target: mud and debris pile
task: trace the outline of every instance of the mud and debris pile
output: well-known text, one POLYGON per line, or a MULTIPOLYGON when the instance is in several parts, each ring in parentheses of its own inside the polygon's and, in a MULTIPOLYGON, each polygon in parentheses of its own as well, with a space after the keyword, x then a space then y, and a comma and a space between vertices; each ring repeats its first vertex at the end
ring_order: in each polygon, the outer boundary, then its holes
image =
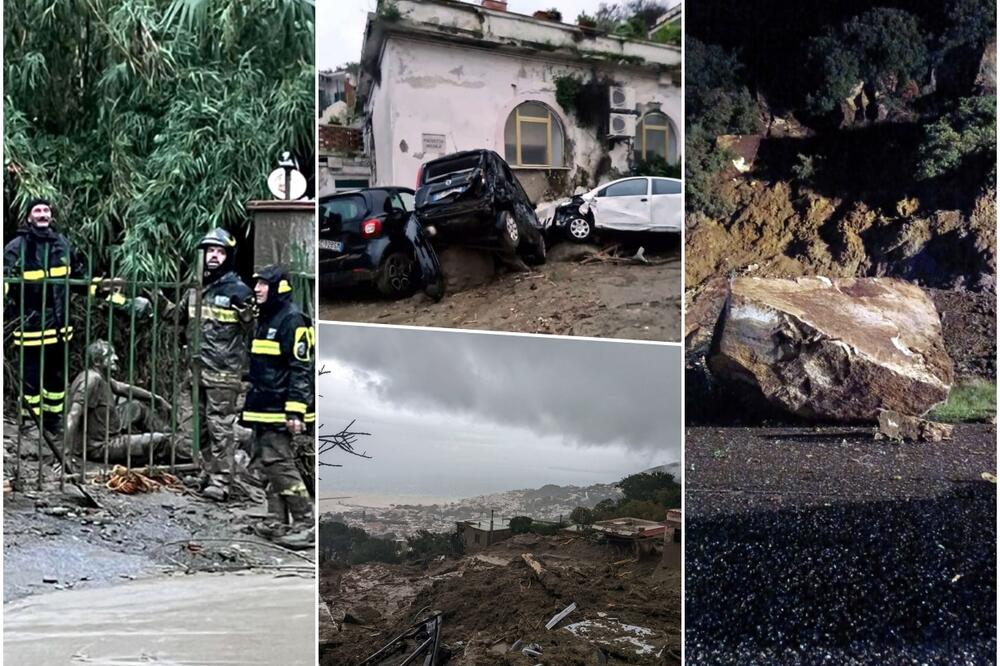
POLYGON ((422 570, 399 565, 367 564, 344 570, 329 569, 321 572, 321 594, 329 607, 333 623, 321 635, 321 662, 323 666, 357 664, 416 621, 436 611, 443 614, 443 640, 452 654, 449 664, 464 665, 511 664, 669 664, 680 649, 680 571, 663 567, 659 555, 637 560, 617 549, 574 536, 520 535, 458 560, 439 561, 422 570), (577 605, 550 629, 545 626, 573 604, 577 605))
POLYGON ((422 294, 398 301, 371 298, 360 289, 321 290, 320 318, 333 320, 549 334, 665 341, 680 340, 681 306, 681 265, 679 240, 674 237, 657 239, 644 237, 640 239, 611 240, 600 246, 561 242, 552 247, 547 263, 527 271, 495 270, 492 258, 464 248, 453 248, 441 254, 449 285, 445 299, 435 304, 422 294))

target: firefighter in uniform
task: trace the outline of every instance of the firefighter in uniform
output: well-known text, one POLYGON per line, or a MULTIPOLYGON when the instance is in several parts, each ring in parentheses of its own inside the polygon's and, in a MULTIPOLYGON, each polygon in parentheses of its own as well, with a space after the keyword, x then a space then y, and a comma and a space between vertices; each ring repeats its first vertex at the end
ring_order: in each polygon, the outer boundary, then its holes
POLYGON ((218 227, 205 235, 198 246, 203 252, 203 283, 201 297, 200 320, 195 290, 188 292, 186 302, 189 326, 200 326, 200 331, 188 330, 189 344, 197 334, 199 338, 198 362, 200 371, 199 396, 201 420, 202 496, 218 501, 228 500, 234 475, 239 396, 242 390, 242 379, 248 365, 247 343, 251 332, 254 313, 254 294, 235 272, 236 239, 227 231, 218 227))
POLYGON ((256 331, 251 343, 249 380, 251 384, 242 416, 243 422, 254 429, 254 455, 267 480, 268 511, 272 520, 257 527, 258 534, 290 546, 294 544, 311 547, 314 535, 311 497, 296 465, 292 442, 293 435, 304 433, 315 420, 314 403, 314 333, 310 321, 291 300, 291 286, 287 272, 282 266, 270 265, 254 274, 256 282, 254 289, 258 310, 256 331))
POLYGON ((22 278, 24 285, 4 283, 5 300, 8 307, 5 320, 20 316, 23 307, 23 319, 13 333, 13 345, 18 348, 23 362, 23 396, 22 415, 41 417, 42 427, 51 434, 60 432, 65 398, 65 369, 68 341, 72 339, 73 329, 65 315, 70 291, 62 280, 82 277, 82 268, 73 258, 70 243, 52 224, 52 206, 46 199, 35 199, 29 202, 26 223, 18 230, 17 235, 4 249, 3 265, 4 277, 22 278))

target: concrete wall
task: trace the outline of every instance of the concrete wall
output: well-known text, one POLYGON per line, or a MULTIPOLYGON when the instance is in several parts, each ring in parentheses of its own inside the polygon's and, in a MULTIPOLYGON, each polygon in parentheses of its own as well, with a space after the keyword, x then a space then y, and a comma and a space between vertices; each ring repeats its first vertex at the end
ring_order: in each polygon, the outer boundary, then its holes
POLYGON ((464 526, 461 532, 466 552, 472 552, 483 549, 491 545, 510 538, 511 534, 510 529, 495 529, 491 532, 487 530, 482 530, 474 528, 470 526, 464 526), (478 536, 478 543, 476 539, 478 536))
MULTIPOLYGON (((608 154, 593 130, 583 128, 558 105, 555 97, 556 77, 570 75, 589 79, 593 71, 634 89, 638 107, 657 102, 675 126, 677 145, 682 145, 681 91, 668 74, 651 70, 592 63, 568 64, 558 59, 548 60, 537 53, 520 56, 460 45, 439 39, 432 41, 393 34, 386 41, 381 63, 381 82, 373 87, 367 105, 369 117, 368 138, 374 159, 375 184, 413 187, 419 167, 425 161, 457 151, 485 147, 504 155, 504 129, 508 116, 518 104, 529 101, 541 102, 549 107, 562 124, 566 140, 566 169, 517 169, 518 175, 533 200, 570 193, 576 185, 593 187, 611 177, 597 178, 598 164, 609 154, 611 168, 623 173, 628 170, 629 147, 618 143, 608 154), (423 134, 444 135, 444 149, 427 154, 423 151, 423 134)), ((500 28, 513 30, 502 16, 495 19, 500 28)))

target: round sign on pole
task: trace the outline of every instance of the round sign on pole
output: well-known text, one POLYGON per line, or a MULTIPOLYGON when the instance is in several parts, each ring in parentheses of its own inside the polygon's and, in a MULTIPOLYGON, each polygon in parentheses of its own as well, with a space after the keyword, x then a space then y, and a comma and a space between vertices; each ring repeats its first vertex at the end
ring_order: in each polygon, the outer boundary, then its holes
POLYGON ((269 190, 275 198, 282 200, 296 200, 302 198, 306 191, 307 185, 305 177, 297 170, 293 169, 277 168, 268 175, 267 182, 269 190))

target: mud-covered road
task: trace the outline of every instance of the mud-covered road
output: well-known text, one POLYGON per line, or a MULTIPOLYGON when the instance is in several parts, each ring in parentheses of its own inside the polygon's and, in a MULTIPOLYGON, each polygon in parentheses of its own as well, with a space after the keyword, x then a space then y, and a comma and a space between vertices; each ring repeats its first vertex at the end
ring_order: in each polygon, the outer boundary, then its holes
POLYGON ((115 665, 149 663, 191 666, 207 664, 246 666, 283 664, 302 666, 315 664, 314 622, 315 588, 312 578, 268 573, 244 573, 236 574, 204 574, 149 579, 106 588, 52 592, 7 604, 4 609, 4 662, 21 666, 53 666, 76 663, 115 665))
POLYGON ((84 508, 53 486, 44 491, 27 491, 7 495, 4 500, 4 601, 54 590, 104 586, 157 575, 169 571, 234 571, 250 568, 300 567, 311 564, 292 553, 276 548, 248 532, 247 527, 264 508, 235 505, 219 505, 188 494, 167 491, 129 496, 112 492, 93 482, 85 487, 102 508, 84 508))
POLYGON ((688 428, 686 443, 686 549, 687 659, 690 664, 915 663, 992 664, 996 648, 996 485, 983 479, 983 472, 996 473, 996 430, 994 425, 956 425, 954 442, 905 445, 874 441, 871 429, 835 427, 759 428, 688 428))
POLYGON ((365 288, 334 290, 320 286, 320 318, 324 320, 384 324, 410 325, 659 341, 680 341, 681 281, 680 243, 675 239, 655 249, 647 248, 644 255, 650 263, 633 262, 627 258, 635 251, 630 246, 620 259, 605 261, 572 256, 573 246, 566 243, 554 246, 547 263, 528 272, 502 272, 493 280, 485 285, 447 294, 441 302, 435 303, 422 294, 399 301, 384 300, 365 288))
POLYGON ((80 506, 77 494, 60 492, 54 483, 45 483, 45 489, 16 492, 4 497, 4 662, 29 666, 53 666, 71 663, 119 664, 158 663, 185 666, 199 664, 292 664, 304 666, 314 663, 314 555, 280 550, 246 531, 263 507, 215 504, 184 492, 168 491, 122 496, 93 481, 83 486, 101 508, 80 506))

